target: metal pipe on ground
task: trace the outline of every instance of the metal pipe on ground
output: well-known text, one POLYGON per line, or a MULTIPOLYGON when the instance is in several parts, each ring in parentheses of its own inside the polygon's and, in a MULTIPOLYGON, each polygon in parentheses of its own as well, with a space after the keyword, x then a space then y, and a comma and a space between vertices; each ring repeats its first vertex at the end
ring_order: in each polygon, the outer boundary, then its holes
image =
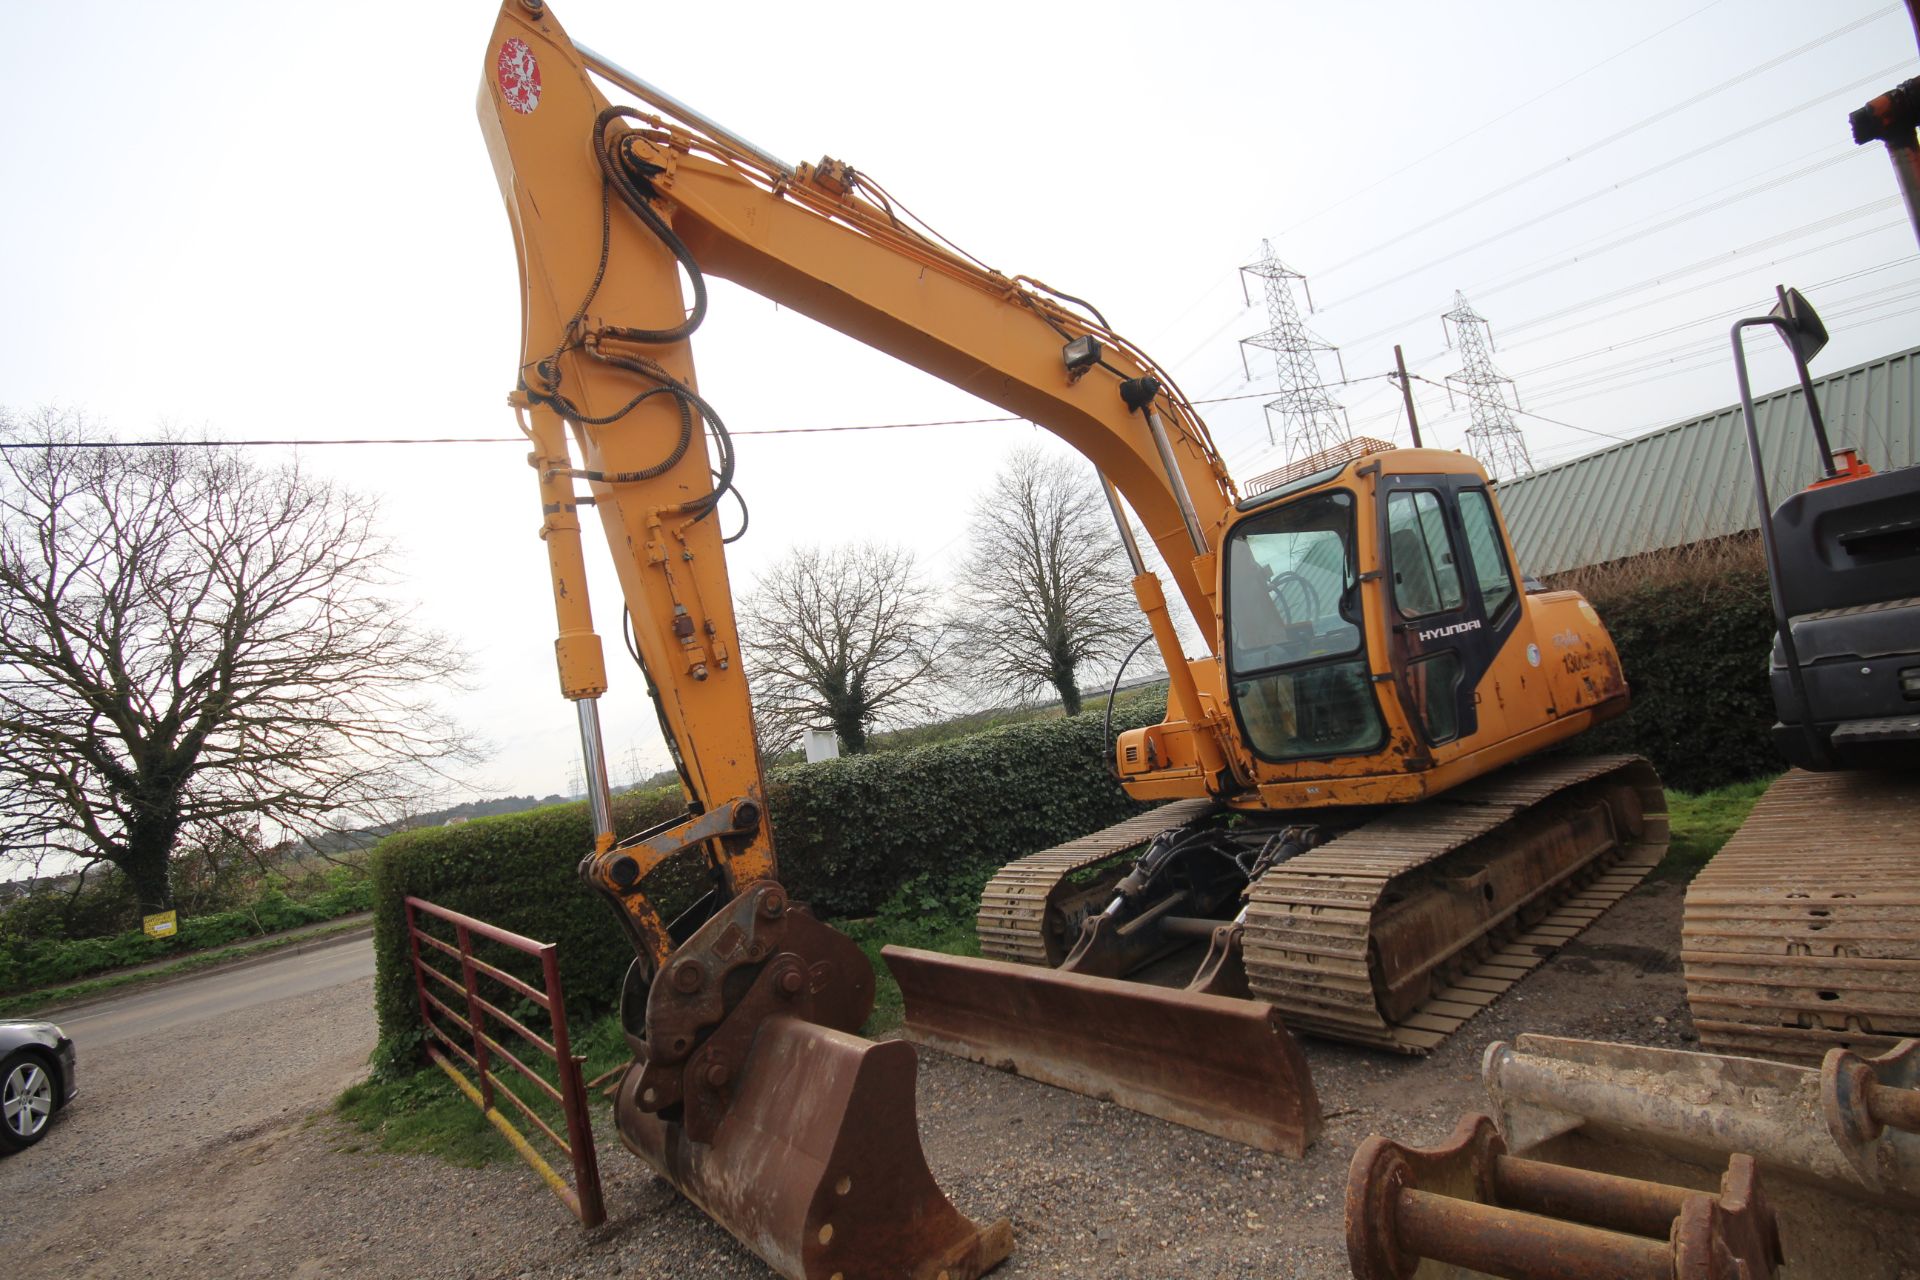
POLYGON ((1744 1154, 1729 1157, 1718 1194, 1509 1157, 1501 1135, 1487 1116, 1466 1116, 1446 1143, 1427 1148, 1407 1147, 1375 1134, 1360 1145, 1350 1166, 1346 1205, 1346 1227, 1350 1265, 1357 1280, 1409 1280, 1429 1262, 1513 1280, 1579 1280, 1602 1275, 1627 1280, 1766 1280, 1783 1259, 1773 1210, 1761 1192, 1756 1163, 1744 1154))

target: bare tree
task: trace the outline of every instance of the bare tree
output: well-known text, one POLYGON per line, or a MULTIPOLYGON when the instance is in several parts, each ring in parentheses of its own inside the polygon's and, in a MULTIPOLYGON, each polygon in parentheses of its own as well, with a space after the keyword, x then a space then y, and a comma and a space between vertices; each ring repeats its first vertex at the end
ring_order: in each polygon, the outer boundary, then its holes
POLYGON ((916 578, 912 554, 902 548, 866 543, 838 549, 798 548, 760 577, 739 611, 762 748, 775 751, 792 745, 808 725, 830 724, 848 754, 865 751, 871 731, 938 710, 942 691, 939 673, 947 645, 937 618, 935 593, 916 578))
POLYGON ((1144 628, 1129 584, 1129 569, 1098 479, 1084 462, 1031 447, 1015 451, 976 506, 970 528, 970 547, 959 578, 960 605, 954 623, 961 654, 981 686, 1032 694, 1048 686, 1056 691, 1068 716, 1078 714, 1083 703, 1077 677, 1084 665, 1116 657, 1144 628))
POLYGON ((200 841, 266 823, 319 826, 381 820, 431 782, 446 763, 473 758, 471 745, 433 706, 434 685, 453 683, 465 659, 447 640, 422 630, 384 592, 390 548, 375 532, 373 502, 291 468, 268 473, 227 450, 189 447, 101 448, 72 417, 44 411, 25 420, 0 410, 0 844, 28 861, 51 852, 120 868, 147 912, 172 904, 169 862, 185 835, 200 841))

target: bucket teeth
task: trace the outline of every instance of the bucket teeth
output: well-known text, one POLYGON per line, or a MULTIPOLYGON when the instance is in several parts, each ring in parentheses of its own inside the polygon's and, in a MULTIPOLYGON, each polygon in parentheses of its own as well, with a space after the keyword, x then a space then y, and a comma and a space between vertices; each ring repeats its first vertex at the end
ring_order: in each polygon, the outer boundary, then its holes
POLYGON ((788 1016, 763 1022, 741 1078, 741 1089, 708 1143, 694 1141, 682 1126, 641 1110, 634 1095, 640 1072, 631 1069, 620 1090, 615 1114, 624 1144, 788 1280, 974 1280, 1004 1259, 1011 1250, 1011 1229, 1005 1218, 983 1227, 954 1208, 929 1171, 919 1142, 915 1104, 916 1058, 912 1047, 899 1041, 876 1043, 788 1016))

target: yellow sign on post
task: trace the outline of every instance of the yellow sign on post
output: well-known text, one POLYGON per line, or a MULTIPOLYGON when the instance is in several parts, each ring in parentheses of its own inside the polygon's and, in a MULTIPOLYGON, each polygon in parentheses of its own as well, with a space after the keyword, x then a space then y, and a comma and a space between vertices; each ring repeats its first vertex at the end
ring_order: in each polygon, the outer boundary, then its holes
POLYGON ((147 936, 158 938, 164 938, 174 936, 177 930, 177 912, 172 909, 166 912, 143 916, 143 929, 147 936))

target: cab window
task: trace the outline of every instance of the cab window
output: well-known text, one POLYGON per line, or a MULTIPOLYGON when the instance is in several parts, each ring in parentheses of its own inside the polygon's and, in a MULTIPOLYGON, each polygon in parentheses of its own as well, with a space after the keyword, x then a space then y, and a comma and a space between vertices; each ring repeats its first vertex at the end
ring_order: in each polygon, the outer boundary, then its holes
POLYGON ((1514 583, 1502 550, 1499 532, 1488 494, 1482 489, 1465 489, 1459 493, 1459 509, 1472 569, 1480 588, 1486 615, 1490 620, 1498 617, 1508 603, 1515 598, 1514 583))
POLYGON ((1388 500, 1388 537, 1393 577, 1395 602, 1402 615, 1409 618, 1458 609, 1462 602, 1460 579, 1445 523, 1444 510, 1436 493, 1430 490, 1404 490, 1391 493, 1388 500))
POLYGON ((1271 761, 1372 753, 1385 742, 1384 724, 1363 650, 1354 553, 1354 501, 1350 493, 1337 490, 1309 496, 1247 519, 1234 529, 1226 547, 1227 654, 1232 700, 1249 745, 1258 757, 1271 761))

